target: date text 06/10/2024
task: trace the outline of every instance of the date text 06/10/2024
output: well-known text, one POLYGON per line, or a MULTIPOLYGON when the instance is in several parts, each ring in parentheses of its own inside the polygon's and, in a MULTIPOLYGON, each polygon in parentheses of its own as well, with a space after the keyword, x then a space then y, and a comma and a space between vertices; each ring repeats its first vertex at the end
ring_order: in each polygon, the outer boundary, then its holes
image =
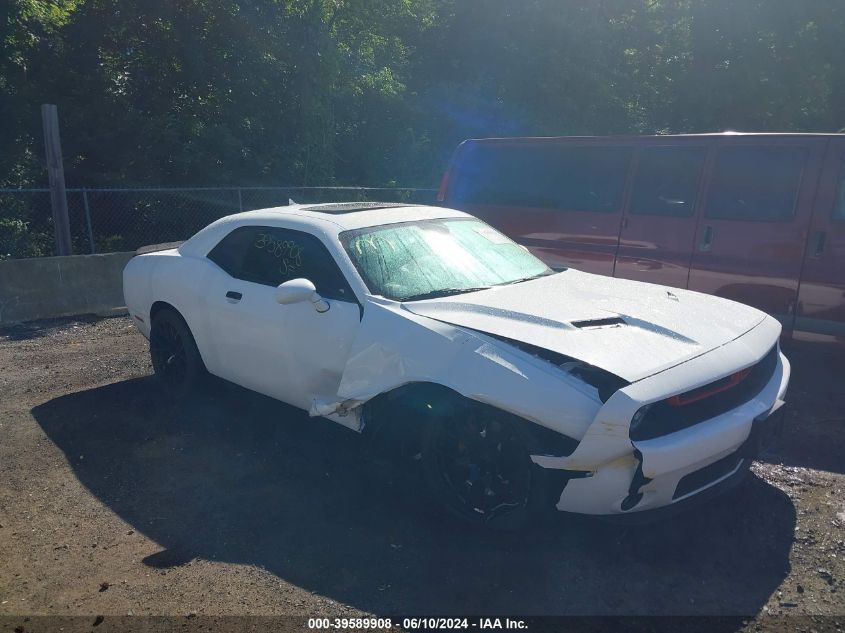
POLYGON ((390 618, 308 618, 308 628, 316 630, 388 630, 401 623, 401 628, 407 630, 442 630, 446 629, 481 630, 524 630, 528 628, 526 622, 520 619, 502 618, 452 618, 421 617, 417 618, 404 618, 400 621, 395 622, 390 618))

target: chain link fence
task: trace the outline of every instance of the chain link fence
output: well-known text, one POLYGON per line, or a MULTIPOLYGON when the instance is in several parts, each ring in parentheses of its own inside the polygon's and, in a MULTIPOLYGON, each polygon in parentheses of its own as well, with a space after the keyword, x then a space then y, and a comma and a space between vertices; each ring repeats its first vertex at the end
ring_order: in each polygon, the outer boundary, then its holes
MULTIPOLYGON (((135 250, 144 245, 183 240, 216 219, 236 212, 287 205, 291 199, 298 203, 311 203, 341 201, 376 201, 430 204, 435 202, 436 189, 406 188, 332 187, 242 187, 231 188, 67 189, 67 195, 73 254, 84 254, 135 250)), ((47 256, 56 255, 50 195, 49 189, 0 189, 0 259, 47 256)))

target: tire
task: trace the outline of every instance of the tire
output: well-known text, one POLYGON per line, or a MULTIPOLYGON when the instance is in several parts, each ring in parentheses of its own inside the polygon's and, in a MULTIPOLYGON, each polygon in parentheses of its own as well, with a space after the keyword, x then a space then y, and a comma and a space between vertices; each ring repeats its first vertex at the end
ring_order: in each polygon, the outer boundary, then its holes
POLYGON ((150 336, 150 355, 155 375, 162 389, 169 398, 176 399, 191 395, 198 391, 206 376, 206 370, 193 336, 183 318, 174 309, 164 308, 157 313, 152 321, 150 336))
POLYGON ((510 531, 522 529, 543 513, 548 487, 545 471, 531 461, 530 455, 539 452, 536 440, 525 426, 529 424, 491 407, 469 403, 430 420, 422 435, 422 457, 427 483, 435 499, 454 515, 472 524, 497 530, 510 531))

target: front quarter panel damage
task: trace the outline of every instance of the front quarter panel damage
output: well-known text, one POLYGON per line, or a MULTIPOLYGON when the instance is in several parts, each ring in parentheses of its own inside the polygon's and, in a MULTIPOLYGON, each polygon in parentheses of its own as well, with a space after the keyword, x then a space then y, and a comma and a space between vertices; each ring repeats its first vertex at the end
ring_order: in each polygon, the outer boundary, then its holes
POLYGON ((531 358, 517 350, 512 350, 486 337, 406 311, 394 304, 373 302, 368 305, 338 389, 338 404, 351 401, 363 403, 378 395, 411 383, 435 383, 451 389, 468 398, 488 404, 575 439, 583 435, 602 403, 575 378, 548 363, 531 358))

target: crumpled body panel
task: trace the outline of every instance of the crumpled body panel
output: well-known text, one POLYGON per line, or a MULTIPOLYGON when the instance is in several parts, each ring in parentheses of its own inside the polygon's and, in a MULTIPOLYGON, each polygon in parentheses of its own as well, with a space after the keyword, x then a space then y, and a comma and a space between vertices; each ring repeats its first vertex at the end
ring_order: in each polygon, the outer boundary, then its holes
POLYGON ((356 406, 379 394, 411 382, 432 382, 452 389, 469 398, 498 407, 580 441, 574 452, 569 456, 536 455, 531 458, 540 467, 553 470, 585 473, 589 476, 570 479, 560 494, 557 509, 592 514, 608 514, 647 510, 675 503, 674 493, 682 478, 735 452, 747 438, 754 422, 782 405, 789 378, 789 362, 779 353, 776 369, 761 392, 739 406, 699 425, 652 440, 633 442, 628 435, 632 416, 641 406, 696 388, 759 361, 778 342, 780 323, 769 317, 744 335, 684 363, 624 387, 602 403, 594 389, 566 371, 487 336, 424 317, 410 315, 394 304, 371 304, 368 308, 345 370, 338 394, 342 415, 350 415, 343 407, 356 406), (646 479, 636 487, 639 501, 632 509, 624 506, 639 470, 646 479))
POLYGON ((364 402, 377 395, 409 383, 428 382, 445 386, 469 398, 492 405, 572 437, 582 436, 601 404, 594 388, 546 362, 514 349, 508 349, 494 339, 409 313, 394 305, 368 304, 338 391, 338 404, 347 401, 364 402))

